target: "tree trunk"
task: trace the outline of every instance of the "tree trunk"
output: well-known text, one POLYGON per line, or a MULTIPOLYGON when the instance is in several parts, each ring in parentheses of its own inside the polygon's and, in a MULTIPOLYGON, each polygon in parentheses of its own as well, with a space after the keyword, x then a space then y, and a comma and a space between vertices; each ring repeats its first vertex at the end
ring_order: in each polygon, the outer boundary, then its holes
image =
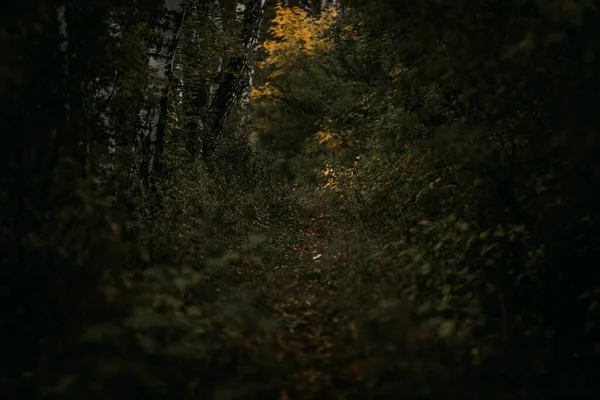
MULTIPOLYGON (((196 66, 195 53, 203 50, 202 46, 207 46, 201 42, 201 37, 192 25, 188 25, 186 43, 187 48, 182 56, 182 76, 181 81, 182 91, 181 95, 186 134, 186 150, 192 159, 198 156, 201 152, 201 144, 204 133, 205 122, 207 118, 207 111, 217 91, 223 67, 223 56, 218 57, 211 68, 204 67, 200 72, 196 66)), ((221 4, 219 0, 212 0, 191 4, 188 14, 196 17, 195 21, 206 24, 220 35, 225 35, 223 28, 221 4)))
POLYGON ((238 10, 243 10, 243 17, 240 35, 242 47, 240 54, 230 59, 221 78, 209 108, 208 117, 204 124, 204 135, 202 142, 202 153, 204 158, 208 157, 214 152, 216 145, 221 138, 225 125, 234 105, 238 104, 251 83, 252 69, 252 60, 259 40, 260 28, 265 8, 265 0, 247 0, 237 6, 238 10))
POLYGON ((174 59, 179 37, 185 16, 184 0, 165 0, 166 13, 158 22, 156 32, 156 40, 149 49, 149 66, 153 70, 155 79, 150 85, 150 93, 153 98, 148 99, 149 105, 140 111, 139 115, 140 127, 138 136, 136 153, 138 157, 137 166, 137 172, 143 194, 147 195, 155 190, 155 178, 161 174, 161 163, 164 146, 164 138, 166 130, 170 97, 173 84, 174 59))

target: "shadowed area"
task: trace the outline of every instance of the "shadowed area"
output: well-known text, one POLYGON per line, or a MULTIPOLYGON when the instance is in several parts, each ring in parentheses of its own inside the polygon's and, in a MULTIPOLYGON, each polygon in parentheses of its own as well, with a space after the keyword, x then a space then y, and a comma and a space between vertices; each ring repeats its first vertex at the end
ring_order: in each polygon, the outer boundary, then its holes
POLYGON ((597 266, 600 254, 599 71, 600 4, 595 0, 482 1, 294 0, 24 0, 4 5, 0 21, 0 393, 1 399, 216 399, 558 399, 597 398, 600 393, 600 275, 597 266))

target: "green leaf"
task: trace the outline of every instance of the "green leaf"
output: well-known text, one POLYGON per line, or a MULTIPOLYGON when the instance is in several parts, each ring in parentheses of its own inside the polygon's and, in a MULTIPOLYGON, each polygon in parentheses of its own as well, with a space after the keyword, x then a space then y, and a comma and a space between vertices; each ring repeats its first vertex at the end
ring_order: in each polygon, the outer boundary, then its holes
POLYGON ((456 322, 452 320, 444 320, 440 325, 438 329, 438 336, 442 338, 446 338, 452 335, 455 331, 456 326, 456 322))
POLYGON ((421 270, 420 271, 422 275, 427 275, 431 273, 431 265, 430 263, 426 263, 421 266, 421 270))

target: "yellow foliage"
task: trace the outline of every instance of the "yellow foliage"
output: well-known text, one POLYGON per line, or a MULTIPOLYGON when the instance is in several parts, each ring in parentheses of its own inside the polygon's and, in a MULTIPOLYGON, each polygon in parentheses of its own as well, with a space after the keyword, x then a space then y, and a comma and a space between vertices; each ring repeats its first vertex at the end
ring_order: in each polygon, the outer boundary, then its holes
POLYGON ((353 178, 354 169, 347 168, 339 166, 333 166, 328 163, 321 172, 322 176, 325 178, 325 182, 323 185, 319 186, 319 190, 336 192, 343 196, 344 190, 351 185, 353 178))
POLYGON ((332 150, 336 148, 340 148, 342 145, 342 141, 340 137, 331 133, 327 131, 320 131, 316 133, 316 137, 320 144, 325 144, 328 149, 332 150))
POLYGON ((258 87, 253 88, 250 94, 251 99, 257 99, 265 97, 273 97, 280 96, 281 92, 276 88, 268 82, 258 87))
POLYGON ((397 65, 393 67, 391 73, 390 71, 390 75, 393 79, 394 84, 395 83, 399 81, 401 75, 409 70, 405 67, 401 65, 397 65))
POLYGON ((342 34, 344 38, 354 40, 358 40, 360 37, 354 27, 350 25, 347 25, 342 28, 342 34))
MULTIPOLYGON (((269 76, 270 80, 284 73, 284 69, 289 68, 300 60, 327 52, 333 47, 332 42, 326 38, 325 32, 332 27, 336 11, 332 8, 317 16, 311 16, 303 9, 296 7, 285 7, 280 4, 276 6, 276 16, 273 21, 274 25, 269 30, 273 38, 265 41, 262 46, 267 55, 265 60, 257 65, 261 68, 273 68, 274 70, 269 76)), ((276 93, 272 88, 268 88, 268 82, 253 91, 253 99, 273 97, 276 93)))
POLYGON ((276 8, 276 16, 274 20, 274 24, 269 30, 275 40, 267 40, 263 45, 268 54, 265 64, 270 65, 280 66, 284 65, 292 59, 302 55, 312 55, 318 52, 325 51, 330 48, 331 44, 323 35, 333 24, 335 12, 333 8, 316 17, 311 16, 303 9, 296 7, 287 8, 279 4, 276 8))

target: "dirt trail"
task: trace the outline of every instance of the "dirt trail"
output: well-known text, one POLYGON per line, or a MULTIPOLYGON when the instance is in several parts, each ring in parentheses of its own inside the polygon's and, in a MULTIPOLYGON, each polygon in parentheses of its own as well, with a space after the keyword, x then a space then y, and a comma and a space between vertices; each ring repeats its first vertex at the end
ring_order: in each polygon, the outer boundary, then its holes
POLYGON ((294 389, 282 392, 280 400, 315 398, 333 389, 331 372, 334 368, 332 357, 332 353, 336 337, 345 329, 337 316, 336 298, 337 294, 337 284, 331 272, 332 264, 323 257, 327 249, 327 243, 318 234, 316 224, 311 224, 303 230, 303 237, 299 244, 289 245, 287 250, 289 258, 298 260, 295 264, 278 266, 275 272, 281 275, 283 286, 277 290, 277 295, 274 299, 274 309, 276 316, 283 327, 277 338, 279 358, 294 360, 296 373, 291 377, 294 389))

